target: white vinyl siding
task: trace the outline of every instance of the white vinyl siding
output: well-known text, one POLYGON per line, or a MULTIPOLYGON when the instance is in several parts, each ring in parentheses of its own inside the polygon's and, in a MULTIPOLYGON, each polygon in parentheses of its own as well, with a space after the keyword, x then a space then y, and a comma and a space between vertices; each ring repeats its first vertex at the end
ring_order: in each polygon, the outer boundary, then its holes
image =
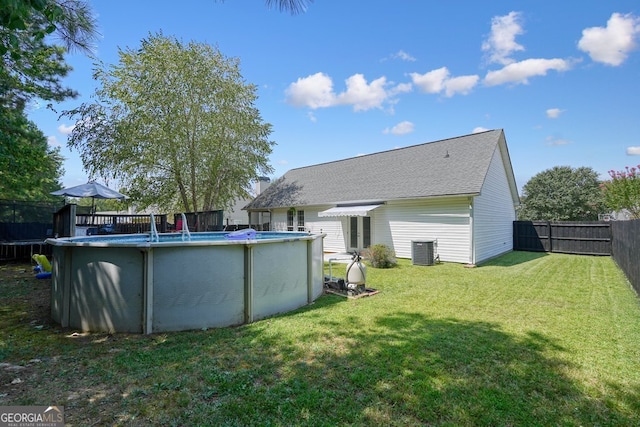
MULTIPOLYGON (((466 263, 470 262, 471 256, 470 241, 471 235, 468 197, 391 201, 370 212, 372 233, 371 244, 385 243, 395 251, 397 257, 411 259, 412 240, 437 240, 437 251, 442 261, 466 263)), ((307 228, 313 233, 326 233, 323 243, 325 252, 347 252, 348 231, 347 222, 350 217, 318 217, 318 213, 327 208, 305 208, 305 220, 307 228)), ((281 217, 286 228, 286 212, 282 211, 281 217)), ((274 220, 280 216, 274 210, 274 220)))
POLYGON ((317 227, 318 231, 327 234, 323 241, 324 249, 327 252, 346 252, 346 239, 347 235, 346 228, 346 217, 341 219, 337 217, 335 218, 319 218, 318 222, 314 223, 314 227, 317 227))
POLYGON ((464 197, 398 201, 392 201, 374 211, 373 219, 373 233, 372 244, 382 243, 392 247, 399 258, 411 258, 412 240, 437 240, 437 251, 442 261, 468 263, 471 255, 470 244, 470 228, 469 197, 464 197))
POLYGON ((515 209, 504 165, 502 161, 500 151, 496 150, 494 154, 480 195, 474 198, 473 211, 474 235, 473 235, 475 250, 473 263, 477 263, 499 255, 513 249, 513 222, 515 218, 515 209))
MULTIPOLYGON (((349 217, 318 217, 318 213, 332 207, 327 205, 326 207, 316 208, 305 207, 304 210, 306 230, 313 234, 318 234, 325 233, 326 235, 323 241, 324 252, 346 252, 346 222, 349 217)), ((287 231, 287 210, 283 209, 274 209, 272 216, 272 231, 287 231)))
POLYGON ((305 219, 307 228, 314 234, 324 233, 326 235, 323 241, 324 251, 329 252, 346 252, 347 224, 348 217, 318 217, 318 213, 332 207, 333 206, 324 206, 319 208, 305 208, 305 219))

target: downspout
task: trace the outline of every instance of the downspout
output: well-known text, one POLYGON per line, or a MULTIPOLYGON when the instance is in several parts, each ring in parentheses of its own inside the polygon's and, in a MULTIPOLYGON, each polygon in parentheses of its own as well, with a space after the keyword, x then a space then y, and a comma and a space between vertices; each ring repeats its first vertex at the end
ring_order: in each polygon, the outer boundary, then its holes
POLYGON ((470 254, 469 264, 474 266, 476 256, 475 239, 475 235, 474 212, 474 198, 470 196, 469 201, 469 209, 470 243, 470 254))

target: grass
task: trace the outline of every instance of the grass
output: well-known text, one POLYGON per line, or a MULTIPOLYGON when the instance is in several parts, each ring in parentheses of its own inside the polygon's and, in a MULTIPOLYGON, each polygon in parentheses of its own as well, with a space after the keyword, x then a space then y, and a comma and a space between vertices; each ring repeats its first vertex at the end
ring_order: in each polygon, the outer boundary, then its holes
POLYGON ((367 283, 382 293, 353 301, 329 294, 303 309, 241 327, 154 335, 86 334, 62 329, 48 322, 41 306, 30 302, 33 295, 47 295, 47 282, 31 279, 32 273, 5 270, 0 283, 0 364, 0 405, 64 405, 67 422, 74 425, 227 425, 231 426, 436 425, 503 425, 640 425, 640 301, 611 258, 515 252, 476 268, 445 263, 430 267, 414 266, 404 259, 393 269, 367 269, 367 283))

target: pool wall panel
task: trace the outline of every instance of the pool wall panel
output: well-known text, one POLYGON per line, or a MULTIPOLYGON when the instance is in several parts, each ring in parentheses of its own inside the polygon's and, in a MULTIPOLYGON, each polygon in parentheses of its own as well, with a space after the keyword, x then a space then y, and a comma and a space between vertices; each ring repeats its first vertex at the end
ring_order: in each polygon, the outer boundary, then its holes
POLYGON ((292 310, 307 304, 307 241, 293 241, 258 245, 252 247, 253 268, 253 303, 252 308, 253 320, 258 320, 275 314, 292 310))
POLYGON ((86 331, 129 332, 142 333, 143 281, 143 254, 136 248, 96 248, 86 247, 73 252, 71 262, 69 313, 69 326, 86 331))
POLYGON ((170 331, 227 326, 244 323, 244 247, 239 245, 227 246, 179 247, 157 248, 153 249, 153 331, 170 331))
POLYGON ((308 254, 310 266, 309 266, 311 286, 311 295, 308 302, 310 303, 319 297, 324 293, 324 253, 323 238, 318 238, 311 241, 309 249, 310 253, 308 254))
POLYGON ((65 327, 68 326, 68 320, 63 324, 63 314, 65 310, 65 284, 69 281, 65 279, 65 275, 71 270, 68 268, 64 268, 65 258, 65 252, 69 250, 69 249, 63 247, 53 246, 52 259, 51 263, 52 267, 51 302, 51 315, 53 320, 65 327))

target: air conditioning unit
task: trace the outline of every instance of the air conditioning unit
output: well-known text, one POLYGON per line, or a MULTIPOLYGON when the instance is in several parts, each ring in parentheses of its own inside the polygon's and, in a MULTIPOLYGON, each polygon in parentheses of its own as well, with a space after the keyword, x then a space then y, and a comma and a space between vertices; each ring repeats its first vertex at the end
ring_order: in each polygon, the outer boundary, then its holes
POLYGON ((419 265, 430 266, 435 264, 435 242, 432 240, 412 240, 412 265, 419 265))

